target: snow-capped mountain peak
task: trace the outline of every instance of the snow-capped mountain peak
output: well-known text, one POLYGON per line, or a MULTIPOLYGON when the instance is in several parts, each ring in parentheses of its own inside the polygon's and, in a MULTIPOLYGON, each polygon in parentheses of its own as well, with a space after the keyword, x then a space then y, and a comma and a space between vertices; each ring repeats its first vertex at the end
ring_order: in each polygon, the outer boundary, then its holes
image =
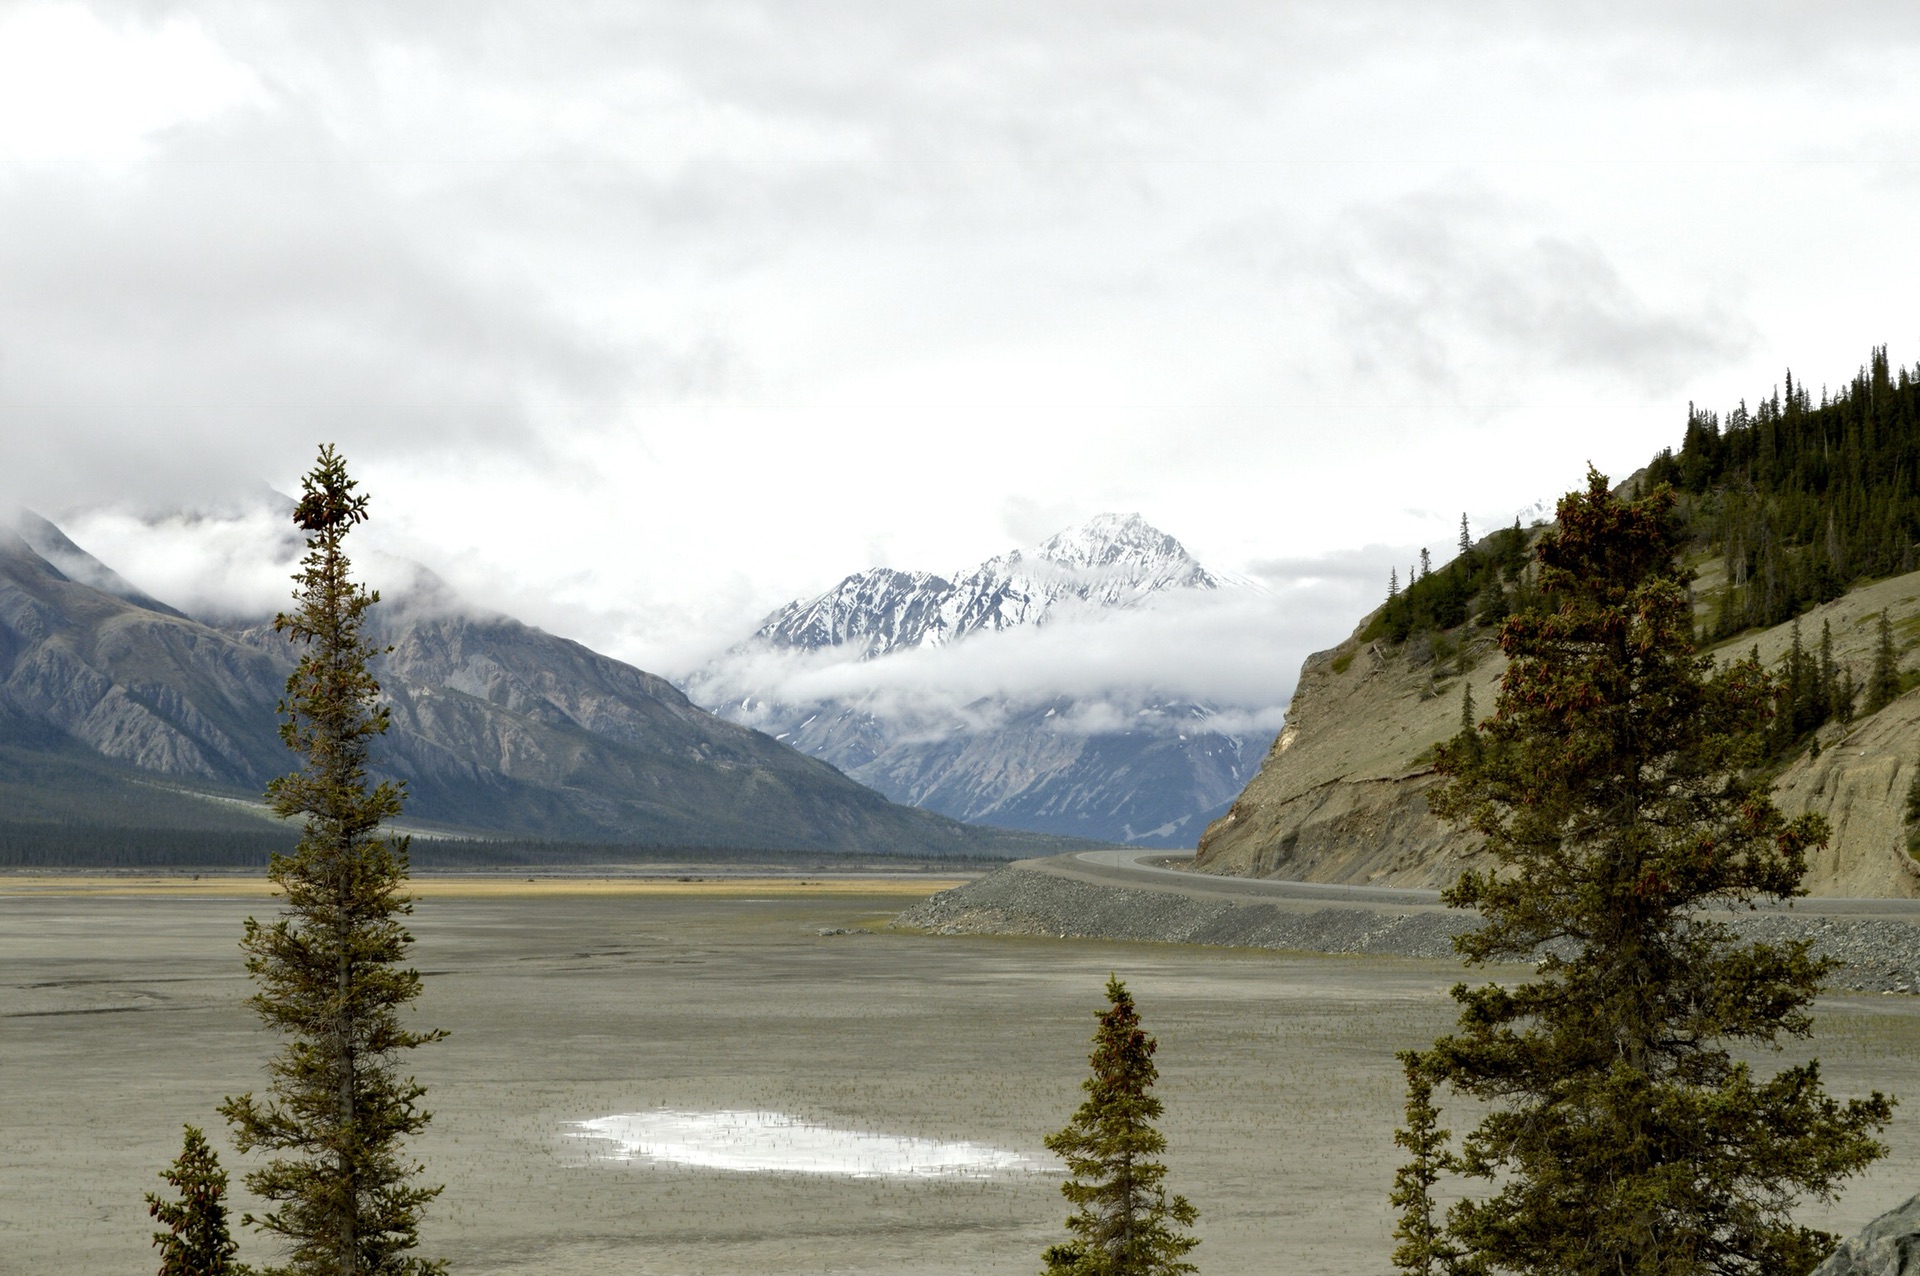
POLYGON ((952 578, 878 568, 844 578, 835 588, 812 599, 796 600, 768 617, 756 631, 755 639, 778 647, 801 648, 855 647, 865 659, 913 646, 939 646, 969 634, 1043 623, 1061 605, 1104 607, 1129 606, 1165 589, 1216 589, 1222 582, 1198 563, 1178 541, 1135 514, 1103 514, 1048 538, 1037 549, 1009 551, 952 578))
POLYGON ((1146 522, 1138 513, 1105 513, 1049 537, 1035 550, 1035 557, 1079 571, 1124 571, 1131 575, 1157 575, 1184 567, 1204 578, 1206 573, 1177 539, 1146 522))

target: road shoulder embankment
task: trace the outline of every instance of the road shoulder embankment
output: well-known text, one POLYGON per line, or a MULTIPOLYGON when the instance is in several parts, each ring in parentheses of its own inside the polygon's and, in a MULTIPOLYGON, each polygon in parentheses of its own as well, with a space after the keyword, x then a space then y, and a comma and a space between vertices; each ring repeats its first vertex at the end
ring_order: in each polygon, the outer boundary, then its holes
MULTIPOLYGON (((1429 891, 1209 877, 1159 863, 1166 858, 1131 852, 1093 852, 1017 862, 929 898, 895 918, 894 926, 943 935, 1002 935, 1193 944, 1323 953, 1454 959, 1453 937, 1477 924, 1475 915, 1447 908, 1429 891)), ((1778 942, 1807 938, 1816 952, 1841 962, 1829 986, 1856 991, 1913 992, 1920 988, 1920 917, 1906 901, 1802 901, 1795 907, 1716 915, 1749 938, 1778 942)))

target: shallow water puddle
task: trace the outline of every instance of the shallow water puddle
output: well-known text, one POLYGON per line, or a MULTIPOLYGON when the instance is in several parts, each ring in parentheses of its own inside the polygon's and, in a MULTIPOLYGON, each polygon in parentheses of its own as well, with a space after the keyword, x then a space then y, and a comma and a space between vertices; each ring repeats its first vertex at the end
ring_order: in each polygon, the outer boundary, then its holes
POLYGON ((1027 1155, 971 1142, 934 1140, 837 1129, 776 1112, 726 1110, 699 1112, 662 1109, 650 1112, 618 1114, 575 1123, 570 1136, 600 1142, 599 1159, 638 1161, 736 1172, 819 1174, 863 1178, 978 1178, 1046 1170, 1050 1167, 1027 1155))

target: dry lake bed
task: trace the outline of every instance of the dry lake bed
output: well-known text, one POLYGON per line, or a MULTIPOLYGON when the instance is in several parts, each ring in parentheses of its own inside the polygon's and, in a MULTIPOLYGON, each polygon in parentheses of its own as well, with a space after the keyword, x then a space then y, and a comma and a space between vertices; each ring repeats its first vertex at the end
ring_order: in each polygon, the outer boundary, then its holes
MULTIPOLYGON (((412 1058, 436 1120, 414 1148, 446 1192, 431 1212, 423 1251, 468 1274, 1032 1273, 1066 1213, 1042 1136, 1063 1124, 1078 1100, 1089 1034, 1109 970, 1128 980, 1159 1046, 1171 1186, 1201 1207, 1201 1272, 1333 1276, 1386 1271, 1393 1219, 1385 1203, 1401 1094, 1393 1051, 1427 1042, 1450 1024, 1451 964, 1148 945, 884 933, 884 920, 943 883, 892 880, 668 883, 427 879, 416 919, 418 967, 428 975, 418 1022, 453 1034, 412 1058)), ((112 1276, 155 1271, 143 1195, 179 1148, 182 1121, 206 1126, 236 1179, 247 1163, 231 1153, 214 1110, 222 1096, 256 1087, 275 1039, 254 1026, 236 944, 243 918, 274 911, 256 884, 227 881, 141 883, 0 877, 0 1272, 112 1276)), ((1892 1155, 1809 1222, 1846 1232, 1920 1189, 1920 997, 1859 996, 1822 1002, 1815 1049, 1838 1095, 1883 1088, 1906 1099, 1888 1136, 1892 1155)), ((268 1243, 246 1235, 242 1257, 269 1258, 268 1243)))

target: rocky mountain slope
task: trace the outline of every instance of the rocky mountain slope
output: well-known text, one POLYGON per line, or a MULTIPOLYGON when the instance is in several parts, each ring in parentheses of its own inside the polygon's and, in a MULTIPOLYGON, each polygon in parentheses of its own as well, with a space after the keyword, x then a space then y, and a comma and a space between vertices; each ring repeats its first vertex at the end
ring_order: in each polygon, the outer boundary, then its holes
MULTIPOLYGON (((1479 713, 1490 712, 1504 664, 1488 628, 1461 627, 1452 641, 1422 635, 1403 644, 1363 638, 1372 616, 1344 644, 1306 659, 1283 729, 1254 779, 1201 839, 1197 866, 1214 873, 1384 885, 1441 886, 1473 861, 1474 840, 1437 820, 1426 809, 1426 791, 1438 780, 1425 760, 1431 747, 1460 729, 1463 694, 1469 687, 1479 713)), ((1875 897, 1920 895, 1920 865, 1907 853, 1906 794, 1920 760, 1920 691, 1915 689, 1875 714, 1821 728, 1817 756, 1810 750, 1784 769, 1776 797, 1786 812, 1819 811, 1833 826, 1831 843, 1812 863, 1807 885, 1814 894, 1875 897)), ((1836 657, 1864 683, 1883 608, 1910 649, 1920 629, 1920 573, 1909 573, 1860 587, 1799 617, 1801 632, 1811 642, 1830 623, 1836 657)), ((1763 662, 1776 664, 1791 645, 1793 625, 1785 624, 1731 641, 1719 654, 1742 655, 1757 642, 1763 662)), ((1702 616, 1718 581, 1710 564, 1697 584, 1702 616)))
MULTIPOLYGON (((1032 853, 1037 842, 970 827, 888 800, 768 737, 702 711, 667 681, 503 616, 477 615, 425 575, 404 598, 375 608, 376 634, 395 648, 377 667, 395 722, 377 751, 384 772, 408 782, 408 821, 444 830, 607 842, 834 850, 922 855, 1032 853)), ((275 707, 294 658, 286 640, 266 626, 228 629, 205 624, 138 592, 42 520, 23 518, 21 531, 0 529, 0 790, 9 800, 0 821, 227 827, 263 819, 247 806, 291 760, 277 736, 275 707)))
POLYGON ((944 713, 917 712, 880 697, 795 699, 753 683, 755 656, 772 653, 820 660, 875 661, 957 645, 990 643, 1009 631, 1070 622, 1108 610, 1175 604, 1183 594, 1243 586, 1207 571, 1178 541, 1135 515, 1108 514, 1061 532, 1032 549, 1011 551, 951 577, 881 568, 849 576, 818 597, 794 601, 772 614, 731 657, 687 680, 693 696, 733 720, 758 727, 895 799, 970 822, 1152 846, 1191 846, 1200 829, 1243 787, 1269 737, 1221 728, 1220 706, 1171 697, 1144 687, 1119 689, 1127 720, 1089 729, 1073 696, 980 699, 944 713))

